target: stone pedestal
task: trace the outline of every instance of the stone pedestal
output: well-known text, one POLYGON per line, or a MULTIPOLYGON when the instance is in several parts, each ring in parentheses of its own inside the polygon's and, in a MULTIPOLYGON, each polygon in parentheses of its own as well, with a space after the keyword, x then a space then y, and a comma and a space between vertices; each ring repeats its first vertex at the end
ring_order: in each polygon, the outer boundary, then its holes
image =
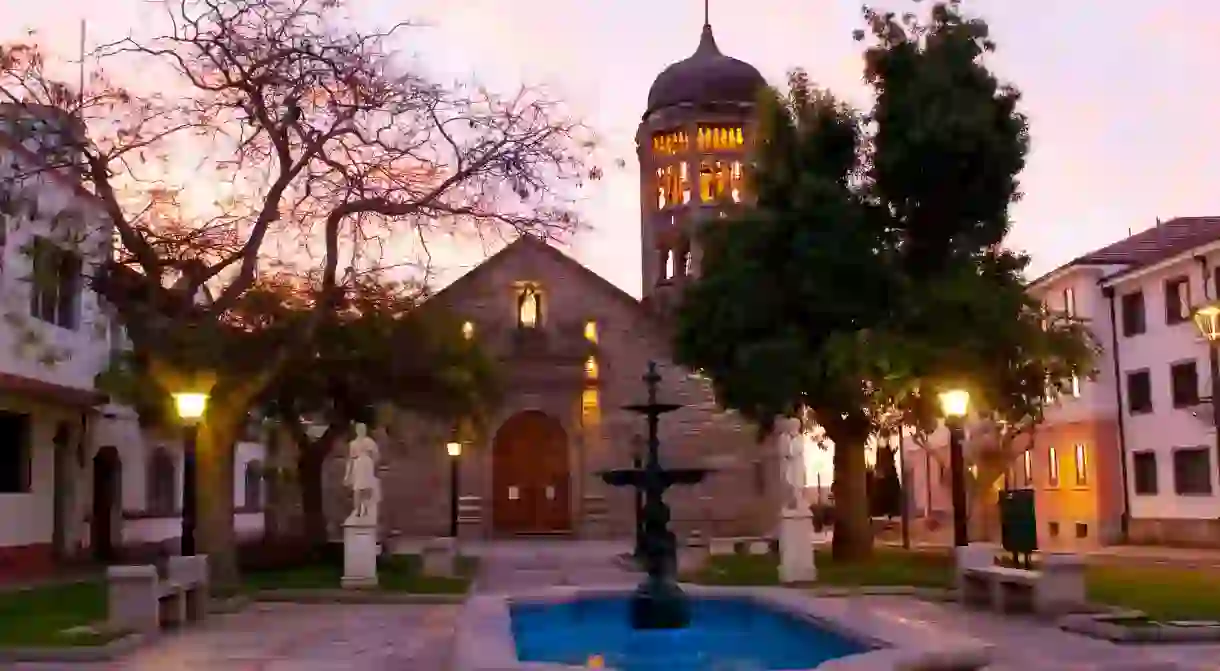
POLYGON ((807 511, 789 509, 783 512, 780 528, 780 555, 779 576, 780 582, 785 584, 816 581, 817 575, 814 557, 814 538, 811 514, 807 511))
POLYGON ((1086 564, 1082 556, 1065 553, 1048 553, 1043 556, 1041 573, 1036 592, 1036 608, 1038 612, 1048 614, 1062 614, 1084 607, 1087 602, 1085 583, 1085 572, 1086 564))
POLYGON ((964 546, 955 547, 956 585, 959 591, 964 594, 964 573, 969 569, 980 569, 995 566, 996 546, 990 543, 974 542, 964 546))
POLYGON ((370 522, 362 521, 350 521, 344 524, 344 571, 341 581, 342 588, 369 588, 377 586, 377 562, 378 550, 377 527, 370 522))
POLYGON ((455 539, 447 537, 440 537, 428 541, 422 549, 422 570, 425 575, 444 577, 451 577, 456 575, 456 561, 457 549, 455 539))

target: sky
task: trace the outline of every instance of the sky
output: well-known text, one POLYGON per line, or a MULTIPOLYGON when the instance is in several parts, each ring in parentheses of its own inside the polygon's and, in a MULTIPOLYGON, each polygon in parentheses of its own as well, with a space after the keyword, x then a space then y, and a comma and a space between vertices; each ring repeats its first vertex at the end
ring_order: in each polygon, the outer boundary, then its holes
MULTIPOLYGON (((987 19, 1000 48, 992 63, 1000 76, 1024 91, 1024 110, 1031 120, 1032 151, 1021 179, 1024 198, 1012 208, 1013 230, 1008 244, 1032 254, 1031 279, 1087 252, 1175 216, 1220 215, 1220 92, 1214 81, 1220 58, 1220 3, 1213 0, 1166 0, 1120 3, 1104 0, 964 0, 967 11, 987 19)), ((639 178, 634 155, 634 136, 652 80, 667 65, 693 54, 702 24, 703 2, 694 0, 348 0, 360 21, 381 26, 409 19, 421 22, 404 47, 416 62, 441 78, 476 79, 494 89, 513 91, 521 84, 544 85, 598 132, 608 155, 626 158, 626 169, 609 167, 606 178, 585 193, 581 208, 593 228, 573 239, 565 251, 633 295, 640 295, 639 178)), ((771 83, 782 83, 789 68, 802 67, 821 85, 863 107, 870 96, 861 79, 861 48, 850 36, 861 25, 859 0, 711 0, 710 17, 721 51, 755 65, 771 83)), ((0 0, 0 40, 15 37, 25 28, 37 28, 51 48, 74 54, 81 17, 88 20, 90 44, 116 38, 146 21, 151 12, 146 0, 0 0)), ((484 252, 468 249, 441 259, 449 280, 476 264, 484 252)), ((916 8, 909 0, 878 0, 878 7, 916 8)))

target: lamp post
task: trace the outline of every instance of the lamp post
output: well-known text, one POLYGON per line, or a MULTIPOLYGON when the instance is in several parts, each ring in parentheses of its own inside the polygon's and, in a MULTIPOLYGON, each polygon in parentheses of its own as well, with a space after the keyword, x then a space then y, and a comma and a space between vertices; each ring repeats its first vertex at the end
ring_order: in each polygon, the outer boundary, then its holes
POLYGON ((183 556, 192 556, 196 554, 195 532, 197 521, 197 484, 196 449, 198 425, 206 412, 209 397, 207 393, 193 392, 183 392, 173 394, 176 411, 183 425, 183 462, 182 509, 180 551, 183 556))
POLYGON ((450 537, 456 539, 458 535, 459 481, 459 463, 462 450, 461 442, 451 441, 446 444, 446 450, 449 457, 450 467, 450 533, 450 537))
POLYGON ((950 390, 940 394, 939 398, 950 438, 950 468, 953 515, 954 545, 960 547, 968 545, 968 535, 963 447, 963 422, 969 408, 969 393, 964 390, 950 390))
POLYGON ((900 512, 902 548, 910 550, 910 514, 908 500, 908 480, 905 462, 902 427, 900 425, 890 440, 891 447, 897 451, 900 488, 900 512))
POLYGON ((1217 463, 1220 464, 1220 397, 1220 361, 1218 361, 1218 343, 1220 343, 1220 302, 1214 302, 1203 306, 1194 312, 1193 319, 1200 333, 1208 343, 1209 355, 1209 368, 1213 426, 1216 430, 1217 463))

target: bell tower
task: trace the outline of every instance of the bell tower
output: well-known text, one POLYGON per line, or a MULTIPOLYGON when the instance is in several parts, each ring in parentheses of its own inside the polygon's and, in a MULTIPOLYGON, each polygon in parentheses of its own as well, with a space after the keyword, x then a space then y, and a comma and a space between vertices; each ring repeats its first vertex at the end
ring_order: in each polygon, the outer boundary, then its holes
POLYGON ((697 233, 700 227, 726 216, 728 212, 749 202, 745 177, 746 160, 753 139, 755 102, 766 82, 754 66, 722 54, 715 41, 705 2, 705 20, 695 54, 664 69, 650 87, 646 110, 637 131, 636 142, 640 171, 642 267, 642 297, 652 307, 664 313, 674 306, 683 287, 699 275, 700 253, 697 233))

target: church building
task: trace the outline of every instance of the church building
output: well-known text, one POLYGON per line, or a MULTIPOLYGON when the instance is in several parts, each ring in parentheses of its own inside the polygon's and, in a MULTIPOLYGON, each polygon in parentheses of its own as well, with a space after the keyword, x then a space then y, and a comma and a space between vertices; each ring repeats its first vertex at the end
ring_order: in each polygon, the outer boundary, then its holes
MULTIPOLYGON (((523 236, 429 299, 459 317, 462 337, 476 339, 499 361, 504 395, 489 424, 474 435, 463 435, 460 457, 446 453, 455 429, 397 412, 376 432, 383 460, 381 518, 388 532, 410 537, 445 535, 449 529, 451 460, 458 459, 459 536, 473 538, 547 534, 588 538, 630 537, 634 518, 634 493, 607 487, 597 474, 604 469, 630 467, 646 453, 646 419, 620 408, 646 400, 644 377, 650 359, 659 363, 661 400, 686 406, 661 418, 661 459, 664 465, 715 469, 701 485, 670 489, 674 529, 681 535, 695 529, 718 536, 770 535, 778 521, 779 464, 771 442, 759 442, 755 425, 717 407, 708 381, 673 364, 666 324, 681 290, 698 276, 700 256, 695 230, 714 224, 750 201, 743 173, 753 134, 754 105, 765 80, 754 67, 719 52, 710 25, 705 25, 695 54, 666 68, 652 85, 637 136, 640 184, 643 300, 637 300, 543 240, 523 236)), ((348 505, 336 478, 330 478, 329 519, 340 520, 348 505)), ((336 450, 336 469, 341 469, 343 450, 336 450)))

